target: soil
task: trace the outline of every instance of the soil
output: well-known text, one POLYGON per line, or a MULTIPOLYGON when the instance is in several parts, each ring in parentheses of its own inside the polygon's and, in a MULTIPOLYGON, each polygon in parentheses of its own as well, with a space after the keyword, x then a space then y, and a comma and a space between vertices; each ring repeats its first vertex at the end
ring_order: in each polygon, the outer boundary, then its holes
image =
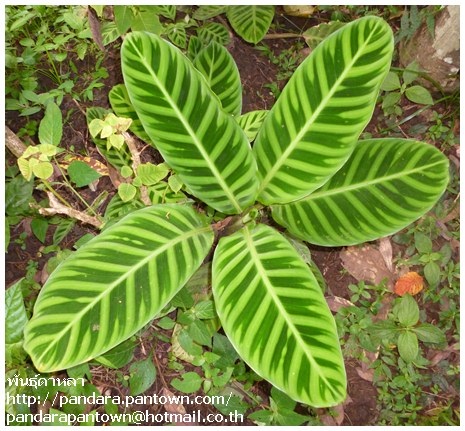
MULTIPOLYGON (((119 45, 108 46, 103 66, 108 70, 109 76, 104 81, 105 86, 94 91, 94 101, 85 103, 75 101, 66 96, 61 106, 64 117, 68 114, 62 141, 68 148, 79 154, 86 154, 103 161, 90 139, 83 112, 87 107, 94 106, 109 107, 107 95, 112 86, 122 82, 119 54, 119 45)), ((228 48, 235 59, 240 72, 243 85, 243 112, 262 109, 270 109, 274 102, 274 97, 266 86, 276 81, 277 67, 251 45, 232 34, 232 42, 228 48)), ((348 393, 350 401, 344 408, 344 418, 341 424, 350 426, 375 424, 377 417, 376 399, 377 391, 373 384, 359 376, 356 369, 359 364, 349 361, 345 363, 348 379, 348 393)), ((25 275, 29 260, 38 262, 39 274, 50 256, 42 254, 44 245, 31 234, 22 242, 19 236, 25 227, 19 225, 11 229, 11 239, 6 258, 6 287, 25 275)), ((329 295, 345 298, 350 298, 347 286, 357 281, 349 275, 343 269, 339 255, 340 249, 312 247, 312 256, 327 282, 329 295)), ((176 374, 166 369, 168 345, 166 343, 155 350, 159 376, 149 392, 156 393, 165 386, 163 380, 169 380, 176 374)), ((120 385, 113 374, 102 367, 96 367, 92 370, 96 386, 112 392, 124 393, 128 390, 120 385)), ((77 224, 59 246, 63 249, 71 249, 76 240, 86 233, 94 231, 91 227, 77 224)), ((8 112, 5 123, 15 132, 25 125, 27 119, 8 112)), ((266 42, 275 53, 289 47, 296 40, 288 39, 274 39, 266 42)), ((114 189, 108 178, 100 180, 96 191, 84 197, 90 201, 105 189, 109 189, 111 198, 114 189)), ((265 381, 256 386, 256 391, 261 393, 264 398, 269 394, 270 386, 265 381)), ((291 25, 300 27, 311 24, 308 20, 295 19, 291 25)), ((204 405, 203 415, 217 412, 214 408, 204 405)), ((76 61, 76 65, 86 72, 89 65, 85 62, 76 61)), ((154 150, 148 149, 145 156, 149 158, 158 158, 154 150)), ((54 229, 50 229, 45 244, 50 244, 54 229)), ((12 164, 16 161, 7 153, 7 163, 12 164)), ((144 357, 143 351, 138 350, 135 356, 144 357)), ((40 192, 36 192, 38 201, 44 197, 40 192)), ((287 19, 281 23, 284 27, 289 23, 287 19)), ((75 202, 76 207, 80 209, 80 204, 75 202)), ((235 425, 230 422, 222 425, 235 425)), ((50 83, 43 82, 44 87, 50 83)))

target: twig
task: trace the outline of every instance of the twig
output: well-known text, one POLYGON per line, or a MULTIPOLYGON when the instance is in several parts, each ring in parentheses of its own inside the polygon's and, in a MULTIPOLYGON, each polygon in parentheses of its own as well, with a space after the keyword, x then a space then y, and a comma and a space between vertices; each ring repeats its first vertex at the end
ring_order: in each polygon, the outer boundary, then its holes
POLYGON ((5 140, 6 146, 16 158, 20 158, 26 149, 27 147, 9 127, 6 127, 5 132, 5 140))
POLYGON ((268 34, 263 37, 264 40, 278 39, 291 38, 304 38, 306 37, 302 34, 292 33, 271 33, 273 34, 268 34))
POLYGON ((86 116, 86 112, 85 111, 75 99, 72 99, 73 101, 76 105, 80 111, 84 116, 86 116))
POLYGON ((51 192, 47 192, 48 200, 49 198, 50 208, 39 208, 38 210, 40 214, 48 216, 59 214, 66 215, 70 217, 78 220, 84 223, 89 224, 96 227, 100 229, 102 226, 102 222, 95 217, 89 215, 82 212, 66 206, 60 203, 51 192))
MULTIPOLYGON (((138 167, 141 163, 140 157, 140 153, 137 148, 136 144, 136 140, 127 132, 122 132, 122 136, 123 136, 128 146, 133 162, 133 171, 136 172, 138 167)), ((140 189, 141 199, 144 204, 148 206, 153 205, 148 195, 148 192, 146 186, 141 186, 140 189)))
POLYGON ((140 158, 140 153, 137 148, 136 144, 136 140, 127 132, 123 131, 122 134, 127 144, 131 154, 131 157, 133 161, 133 170, 136 171, 138 167, 141 163, 140 158))

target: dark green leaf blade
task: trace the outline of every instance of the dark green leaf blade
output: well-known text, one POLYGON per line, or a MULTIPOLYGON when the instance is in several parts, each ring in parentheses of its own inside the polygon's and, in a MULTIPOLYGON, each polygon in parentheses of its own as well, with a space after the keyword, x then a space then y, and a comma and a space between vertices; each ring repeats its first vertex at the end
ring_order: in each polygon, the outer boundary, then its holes
POLYGON ((152 320, 182 287, 201 264, 212 245, 213 235, 211 228, 203 217, 187 206, 165 204, 149 207, 133 212, 81 247, 53 272, 42 289, 34 307, 34 313, 25 330, 25 349, 30 355, 37 369, 43 373, 69 368, 101 355, 131 336, 152 320), (168 267, 177 269, 167 271, 168 267))
POLYGON ((289 204, 273 206, 273 218, 293 234, 308 242, 324 246, 339 246, 357 244, 392 234, 404 228, 430 210, 443 193, 448 183, 449 175, 449 163, 447 158, 432 145, 416 141, 392 138, 361 141, 357 144, 351 156, 344 166, 322 187, 304 199, 289 204))

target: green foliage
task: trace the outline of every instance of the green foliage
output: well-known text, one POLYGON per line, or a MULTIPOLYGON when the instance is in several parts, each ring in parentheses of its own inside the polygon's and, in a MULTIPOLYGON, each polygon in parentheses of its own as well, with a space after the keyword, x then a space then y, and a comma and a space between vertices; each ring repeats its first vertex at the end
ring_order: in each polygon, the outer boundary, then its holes
POLYGON ((295 412, 296 403, 285 394, 273 387, 271 391, 270 405, 269 409, 256 411, 247 417, 259 425, 277 425, 298 426, 310 421, 310 417, 295 412))
POLYGON ((303 36, 307 45, 312 49, 313 49, 327 37, 334 32, 341 28, 345 24, 339 21, 331 21, 327 23, 322 23, 318 25, 311 27, 303 33, 303 36))
POLYGON ((432 324, 426 323, 419 324, 420 314, 419 307, 411 295, 405 295, 395 301, 392 311, 394 318, 374 324, 371 329, 373 336, 380 344, 382 340, 392 342, 397 345, 400 357, 407 363, 416 362, 419 358, 419 339, 424 342, 428 343, 437 344, 439 348, 444 347, 446 339, 443 332, 432 324))
POLYGON ((129 368, 130 375, 129 380, 130 394, 133 396, 139 395, 149 389, 155 381, 156 377, 156 369, 151 358, 149 356, 147 359, 140 361, 132 363, 129 368))
MULTIPOLYGON (((6 6, 6 87, 6 110, 18 110, 21 116, 29 116, 39 112, 55 100, 58 106, 66 94, 72 95, 76 100, 85 99, 92 100, 92 89, 104 85, 99 81, 106 76, 106 70, 97 68, 89 82, 86 76, 79 76, 76 72, 75 57, 69 53, 76 52, 77 61, 82 61, 88 55, 100 56, 93 43, 85 6, 64 6, 54 7, 35 5, 31 6, 6 6), (41 87, 43 76, 55 83, 55 88, 44 93, 41 87), (83 90, 76 90, 83 87, 83 90)), ((58 124, 51 114, 52 124, 58 124)), ((54 132, 50 129, 46 132, 54 132)))
POLYGON ((202 384, 202 380, 198 374, 194 372, 188 372, 183 374, 181 379, 176 378, 171 381, 171 385, 176 389, 184 393, 192 393, 196 392, 200 389, 202 384))
POLYGON ((404 96, 410 101, 417 104, 426 105, 432 105, 434 101, 429 91, 424 87, 420 85, 412 85, 413 82, 418 79, 421 72, 415 62, 412 62, 402 73, 402 83, 397 72, 393 71, 389 72, 381 87, 381 88, 385 93, 382 99, 382 108, 385 115, 389 116, 393 115, 398 116, 403 113, 401 105, 402 97, 404 96))
POLYGON ((420 8, 416 5, 412 5, 405 8, 401 18, 401 24, 400 29, 396 36, 396 43, 397 43, 403 40, 410 40, 421 26, 424 23, 432 36, 434 37, 435 23, 435 16, 437 12, 439 12, 442 6, 431 6, 420 8))
POLYGON ((264 37, 268 30, 274 17, 274 6, 260 6, 247 5, 243 6, 230 6, 227 8, 226 15, 231 25, 237 34, 243 38, 246 42, 257 43, 264 37))
MULTIPOLYGON (((105 123, 105 119, 110 115, 110 112, 103 109, 103 108, 88 108, 86 115, 87 124, 90 130, 90 124, 93 124, 95 128, 95 136, 93 136, 93 140, 99 151, 112 166, 119 170, 126 166, 130 166, 132 164, 131 155, 128 148, 123 139, 123 143, 118 147, 112 146, 108 139, 103 139, 98 137, 105 125, 110 129, 110 136, 121 136, 120 130, 118 130, 119 121, 123 120, 122 123, 126 125, 129 123, 132 126, 133 122, 127 122, 128 118, 117 117, 112 113, 113 117, 109 117, 114 126, 105 123)), ((115 109, 115 113, 119 114, 115 109)))
POLYGON ((256 46, 257 50, 267 57, 269 61, 278 67, 278 70, 276 74, 276 82, 269 84, 265 84, 264 87, 269 88, 276 100, 281 93, 283 87, 292 75, 303 59, 302 52, 303 45, 299 40, 287 49, 283 49, 276 55, 269 45, 264 43, 256 46))
MULTIPOLYGON (((210 19, 224 13, 231 26, 238 35, 247 42, 257 44, 265 35, 269 29, 275 13, 274 6, 263 6, 243 5, 239 6, 233 5, 228 6, 207 5, 200 6, 193 12, 193 18, 202 21, 210 19)), ((205 26, 204 24, 200 29, 201 32, 205 26)))
POLYGON ((124 137, 120 134, 125 131, 130 127, 132 120, 129 118, 116 117, 113 113, 109 113, 104 119, 95 118, 89 122, 89 131, 94 138, 100 136, 101 139, 107 139, 107 150, 114 148, 119 151, 124 144, 124 137))
MULTIPOLYGON (((288 395, 273 392, 270 410, 258 419, 266 423, 300 424, 309 419, 294 412, 295 401, 319 407, 336 405, 346 398, 346 377, 335 324, 317 279, 302 254, 275 228, 264 224, 270 216, 298 237, 323 246, 359 243, 389 234, 411 223, 430 209, 444 191, 448 180, 448 161, 439 151, 421 142, 399 139, 357 141, 372 115, 379 89, 388 71, 393 51, 393 35, 388 25, 380 18, 366 17, 346 25, 321 42, 295 72, 273 108, 265 115, 251 149, 250 140, 232 113, 241 114, 237 102, 229 112, 223 110, 225 98, 213 79, 209 80, 178 49, 155 34, 136 31, 125 36, 121 52, 123 76, 128 97, 121 97, 132 119, 135 114, 150 140, 185 186, 186 191, 208 216, 202 215, 192 203, 155 205, 133 211, 138 205, 137 187, 163 182, 166 168, 154 165, 136 169, 134 180, 123 186, 128 193, 112 202, 109 212, 118 216, 131 212, 84 245, 54 271, 43 288, 25 330, 25 347, 38 370, 50 372, 81 364, 114 348, 171 306, 183 307, 173 327, 172 351, 202 367, 206 380, 193 371, 170 383, 181 391, 216 390, 232 377, 246 386, 252 377, 241 380, 240 366, 223 339, 214 337, 219 321, 236 352, 259 374, 288 395), (213 231, 222 232, 213 256, 211 283, 215 307, 209 294, 192 301, 183 289, 210 252, 214 239, 213 231), (228 351, 229 363, 220 365, 224 351, 228 351), (80 291, 69 287, 79 283, 80 291), (202 345, 212 350, 203 353, 202 345)), ((395 315, 401 331, 431 341, 434 336, 398 311, 395 315)), ((207 51, 199 68, 213 72, 216 56, 207 51)), ((413 357, 412 340, 405 340, 404 353, 413 357)), ((206 34, 215 35, 219 27, 208 25, 206 34)), ((127 165, 122 171, 129 179, 133 174, 127 165)), ((170 10, 158 11, 172 17, 170 10)), ((242 91, 236 82, 234 93, 242 91)))

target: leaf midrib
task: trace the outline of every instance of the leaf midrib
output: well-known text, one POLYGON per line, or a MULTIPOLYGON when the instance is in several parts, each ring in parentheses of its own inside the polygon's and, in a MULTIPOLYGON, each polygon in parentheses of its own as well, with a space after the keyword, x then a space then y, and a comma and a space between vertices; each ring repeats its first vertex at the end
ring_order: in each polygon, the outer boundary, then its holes
MULTIPOLYGON (((370 34, 351 61, 329 91, 328 92, 312 115, 301 130, 295 137, 274 165, 268 172, 266 176, 262 181, 257 195, 261 195, 276 174, 276 173, 288 159, 290 154, 292 153, 308 131, 321 112, 326 106, 334 94, 341 83, 345 78, 364 50, 364 48, 368 45, 372 35, 370 34)), ((373 28, 372 33, 375 31, 373 28)))
POLYGON ((428 165, 423 165, 419 167, 405 171, 397 172, 399 173, 384 176, 367 181, 361 182, 354 184, 343 186, 333 189, 320 191, 315 192, 304 198, 290 203, 296 203, 309 201, 320 198, 323 198, 338 194, 346 194, 358 189, 366 188, 377 184, 391 181, 397 179, 410 176, 416 173, 427 170, 435 166, 443 164, 443 161, 439 161, 428 165))
MULTIPOLYGON (((225 193, 229 200, 233 205, 237 213, 241 213, 242 209, 233 192, 229 187, 208 154, 203 147, 202 143, 182 112, 178 107, 175 101, 174 101, 164 85, 158 78, 148 62, 145 58, 142 53, 137 47, 135 43, 133 43, 134 49, 138 54, 150 75, 154 80, 162 92, 167 101, 178 117, 200 153, 222 189, 225 193)), ((199 80, 198 85, 201 85, 199 80)))
POLYGON ((332 385, 325 376, 324 372, 322 372, 320 366, 313 356, 313 355, 307 344, 303 339, 288 313, 274 290, 274 286, 269 279, 266 270, 263 266, 258 252, 256 248, 251 234, 248 227, 243 230, 243 233, 247 243, 249 252, 266 289, 280 313, 280 314, 287 324, 298 343, 304 351, 306 356, 311 364, 319 371, 318 374, 322 380, 326 383, 329 388, 332 388, 332 385))

